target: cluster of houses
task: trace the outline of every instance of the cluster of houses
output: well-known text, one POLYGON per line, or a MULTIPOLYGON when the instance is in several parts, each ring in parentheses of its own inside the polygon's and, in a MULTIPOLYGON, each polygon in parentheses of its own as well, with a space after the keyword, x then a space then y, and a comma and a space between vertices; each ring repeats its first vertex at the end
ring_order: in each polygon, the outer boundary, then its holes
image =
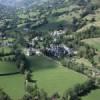
POLYGON ((74 50, 70 48, 63 44, 58 45, 52 44, 50 44, 50 46, 45 48, 43 51, 42 51, 38 49, 32 48, 34 47, 29 47, 24 49, 24 54, 27 56, 37 55, 41 55, 42 53, 46 55, 47 56, 59 58, 65 56, 70 56, 74 54, 74 50))
POLYGON ((64 56, 69 55, 69 56, 73 55, 74 51, 70 48, 63 44, 57 45, 51 44, 50 47, 45 49, 44 53, 48 56, 59 58, 64 56))
POLYGON ((28 41, 28 47, 26 48, 24 48, 24 54, 27 56, 31 56, 37 54, 35 55, 40 55, 41 53, 41 51, 40 50, 35 48, 34 46, 36 45, 35 42, 40 40, 44 40, 43 39, 42 37, 35 36, 37 37, 35 37, 30 41, 28 41))
MULTIPOLYGON (((59 58, 64 56, 68 56, 69 54, 69 56, 73 55, 74 52, 73 49, 70 48, 63 44, 59 44, 59 45, 54 43, 50 44, 49 43, 49 47, 45 47, 43 51, 42 51, 38 49, 34 48, 36 40, 37 41, 43 41, 43 38, 41 37, 36 37, 32 39, 29 43, 30 46, 29 47, 24 49, 24 53, 28 56, 35 55, 33 54, 40 55, 42 53, 48 56, 53 57, 59 58)), ((56 41, 56 37, 61 35, 65 33, 65 31, 63 30, 58 30, 60 31, 57 30, 50 33, 54 38, 55 36, 54 40, 56 41)))

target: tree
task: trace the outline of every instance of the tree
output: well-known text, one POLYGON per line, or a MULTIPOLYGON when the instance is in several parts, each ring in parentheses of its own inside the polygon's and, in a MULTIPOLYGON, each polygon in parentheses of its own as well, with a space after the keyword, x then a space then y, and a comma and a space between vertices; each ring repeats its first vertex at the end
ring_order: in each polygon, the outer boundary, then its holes
POLYGON ((31 86, 33 85, 28 85, 26 89, 27 93, 27 94, 24 95, 22 99, 23 100, 48 100, 48 98, 47 94, 44 90, 40 90, 37 86, 38 85, 31 86))
POLYGON ((48 100, 48 96, 46 92, 42 89, 41 91, 40 89, 40 96, 41 100, 48 100))
POLYGON ((25 80, 29 80, 27 81, 30 82, 32 81, 32 76, 30 72, 31 71, 26 71, 25 74, 25 80))
POLYGON ((11 100, 11 99, 1 88, 0 91, 0 100, 11 100))
POLYGON ((18 68, 19 68, 20 72, 23 73, 26 71, 24 70, 30 70, 30 64, 27 58, 24 54, 19 51, 18 50, 15 54, 16 63, 18 68))

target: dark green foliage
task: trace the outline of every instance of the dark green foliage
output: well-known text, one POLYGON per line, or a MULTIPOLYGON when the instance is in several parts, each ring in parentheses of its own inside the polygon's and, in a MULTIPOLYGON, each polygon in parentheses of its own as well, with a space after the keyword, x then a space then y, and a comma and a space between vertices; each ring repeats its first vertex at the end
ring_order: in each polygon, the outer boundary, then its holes
POLYGON ((0 91, 0 100, 11 100, 11 99, 1 88, 0 91))
POLYGON ((96 89, 95 82, 95 80, 93 79, 91 79, 87 81, 83 84, 82 85, 78 84, 71 89, 68 90, 64 93, 63 98, 62 100, 81 100, 81 98, 79 97, 86 95, 92 90, 96 89))
POLYGON ((28 85, 26 90, 28 93, 23 96, 22 100, 49 100, 46 92, 43 90, 38 89, 37 85, 33 86, 35 87, 28 85))
POLYGON ((25 55, 19 52, 16 52, 16 56, 15 57, 17 66, 22 74, 23 73, 25 72, 25 70, 29 70, 30 68, 30 64, 28 60, 25 55))

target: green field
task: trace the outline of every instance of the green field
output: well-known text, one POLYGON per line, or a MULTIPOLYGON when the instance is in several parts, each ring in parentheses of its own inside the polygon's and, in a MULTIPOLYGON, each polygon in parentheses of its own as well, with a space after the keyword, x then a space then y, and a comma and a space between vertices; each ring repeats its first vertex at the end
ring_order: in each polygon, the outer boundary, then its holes
MULTIPOLYGON (((37 84, 40 89, 43 89, 48 92, 49 96, 50 95, 53 93, 58 91, 61 94, 67 89, 72 87, 78 83, 82 83, 86 81, 87 80, 87 76, 86 78, 85 76, 73 71, 63 67, 59 63, 55 61, 50 58, 43 56, 33 56, 35 57, 31 57, 30 60, 32 65, 32 69, 34 69, 33 75, 33 79, 37 80, 37 84)), ((25 76, 17 74, 19 75, 4 76, 0 76, 0 80, 3 80, 1 81, 0 82, 0 87, 4 89, 14 100, 18 100, 18 98, 23 97, 21 96, 25 93, 24 88, 24 77, 25 76)))
POLYGON ((60 64, 60 63, 48 57, 44 56, 32 56, 28 58, 31 63, 31 66, 33 71, 42 70, 47 68, 48 69, 55 68, 61 65, 60 64))
POLYGON ((10 53, 12 49, 9 47, 0 47, 0 52, 9 53, 10 53))
POLYGON ((96 90, 91 92, 91 93, 84 97, 83 98, 82 100, 100 100, 100 89, 96 90))
POLYGON ((33 66, 32 67, 34 71, 33 74, 33 79, 37 80, 38 87, 39 86, 42 90, 42 88, 48 92, 48 94, 52 95, 51 94, 53 93, 58 91, 58 92, 62 94, 65 90, 72 87, 76 84, 78 83, 82 83, 86 81, 88 79, 85 76, 80 74, 68 69, 63 67, 60 63, 56 61, 51 59, 51 58, 43 56, 34 56, 36 57, 31 57, 30 59, 32 63, 33 66))
POLYGON ((22 95, 26 94, 25 93, 24 88, 24 76, 20 75, 12 75, 10 76, 0 76, 0 88, 1 88, 6 92, 7 92, 9 96, 11 96, 12 99, 17 100, 22 97, 22 95))
POLYGON ((37 83, 40 89, 43 89, 48 92, 49 95, 53 95, 51 94, 57 92, 61 94, 65 92, 66 89, 67 91, 67 89, 72 87, 78 83, 82 83, 86 81, 87 78, 84 76, 80 74, 65 68, 59 67, 60 68, 48 69, 44 70, 40 71, 42 70, 33 73, 33 78, 36 80, 38 80, 37 83))
POLYGON ((14 73, 18 72, 17 65, 16 67, 15 63, 7 62, 2 61, 2 63, 0 60, 0 74, 7 74, 14 73))
POLYGON ((100 51, 100 38, 90 38, 92 39, 87 39, 81 40, 84 42, 90 45, 91 46, 92 46, 98 50, 100 51))

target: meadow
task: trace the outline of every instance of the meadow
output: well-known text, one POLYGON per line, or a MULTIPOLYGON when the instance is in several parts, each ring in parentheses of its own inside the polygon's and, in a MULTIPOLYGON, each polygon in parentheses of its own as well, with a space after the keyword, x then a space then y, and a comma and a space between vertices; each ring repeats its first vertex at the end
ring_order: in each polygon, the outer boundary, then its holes
POLYGON ((91 93, 86 96, 84 96, 82 100, 99 100, 100 98, 100 89, 96 90, 95 90, 91 92, 91 93))
MULTIPOLYGON (((61 64, 55 61, 50 58, 43 56, 33 56, 35 57, 30 57, 29 59, 31 62, 33 73, 32 73, 33 75, 33 79, 37 80, 37 84, 40 89, 44 89, 49 95, 52 95, 52 93, 59 92, 57 93, 63 94, 64 91, 72 87, 78 83, 80 83, 80 84, 86 81, 87 79, 87 77, 78 73, 63 67, 62 65, 61 67, 61 64)), ((16 74, 17 75, 5 76, 0 76, 0 80, 3 80, 1 81, 0 82, 0 88, 3 88, 5 92, 6 91, 14 100, 17 100, 25 94, 24 83, 24 75, 16 74)))
POLYGON ((60 67, 52 69, 47 69, 40 71, 42 70, 34 72, 33 75, 33 79, 37 80, 37 85, 38 85, 40 89, 44 89, 49 95, 52 95, 52 93, 56 93, 57 92, 61 95, 68 89, 74 87, 74 85, 78 84, 76 83, 80 83, 80 84, 85 82, 87 79, 86 77, 80 74, 66 68, 60 67))
POLYGON ((16 67, 15 63, 10 62, 0 61, 0 74, 8 74, 17 73, 18 71, 17 67, 16 67))

